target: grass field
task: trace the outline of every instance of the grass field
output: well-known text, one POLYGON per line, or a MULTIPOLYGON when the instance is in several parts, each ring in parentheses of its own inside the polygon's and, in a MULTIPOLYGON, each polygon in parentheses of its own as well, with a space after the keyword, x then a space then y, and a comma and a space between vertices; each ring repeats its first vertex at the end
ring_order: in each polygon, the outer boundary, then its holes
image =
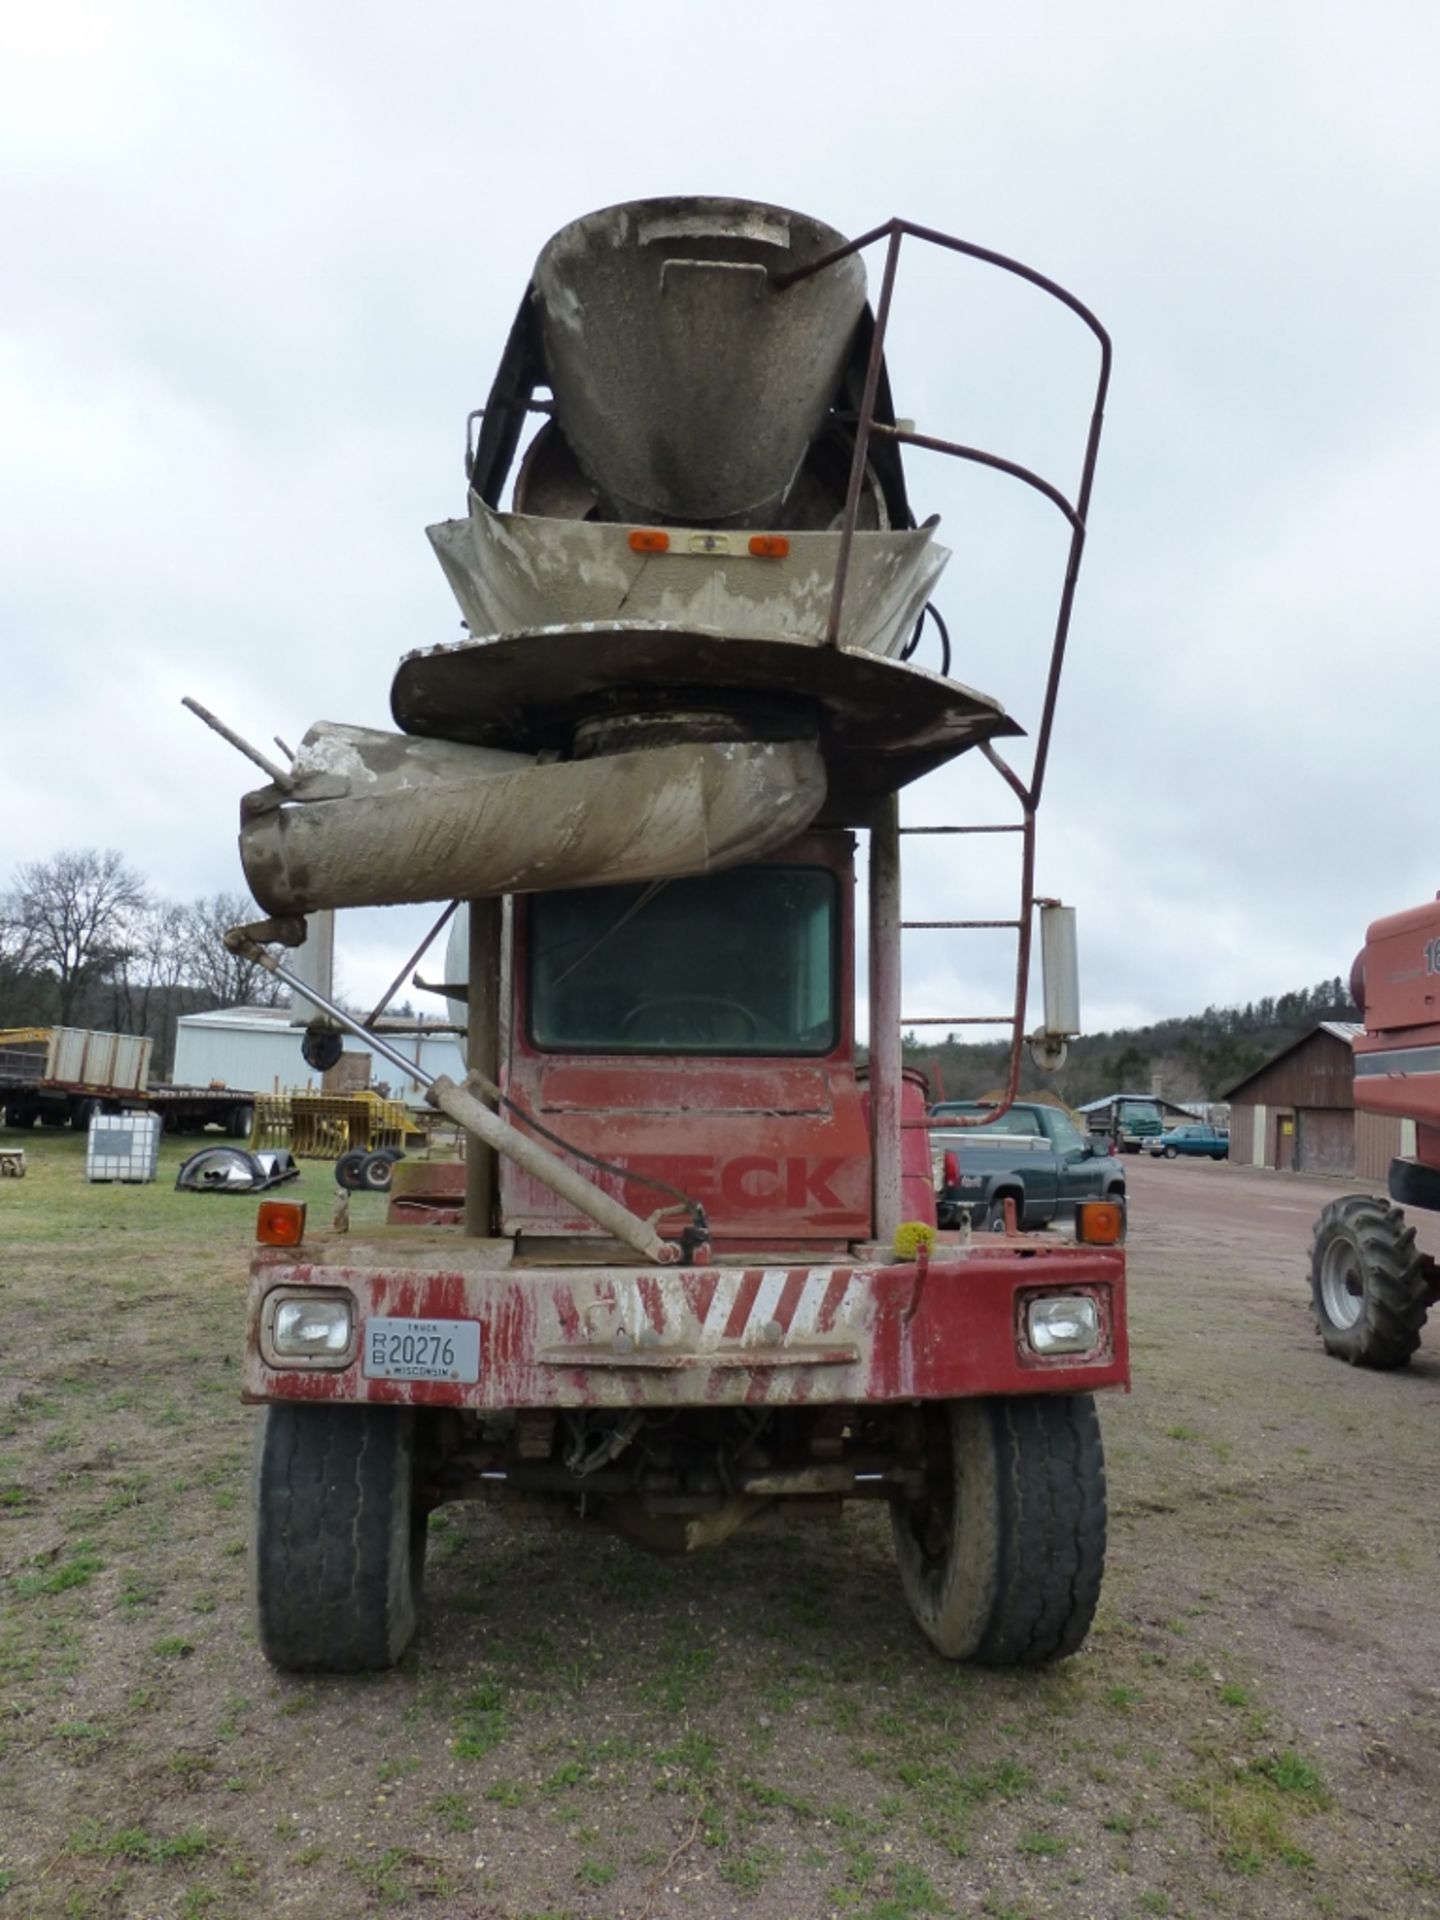
MULTIPOLYGON (((1115 1519, 1111 1570, 1098 1626, 1083 1655, 1048 1673, 1007 1676, 945 1666, 910 1626, 879 1514, 749 1536, 690 1564, 659 1563, 618 1542, 460 1507, 435 1516, 422 1635, 398 1671, 372 1679, 301 1681, 274 1675, 254 1648, 246 1601, 248 1414, 236 1389, 253 1199, 173 1193, 181 1146, 166 1144, 156 1186, 87 1187, 78 1137, 35 1134, 25 1181, 0 1181, 0 1916, 342 1915, 400 1908, 510 1920, 669 1915, 1026 1916, 1429 1914, 1440 1912, 1432 1795, 1437 1695, 1405 1709, 1374 1691, 1368 1733, 1354 1732, 1341 1672, 1317 1710, 1313 1645, 1283 1620, 1298 1593, 1342 1623, 1414 1584, 1428 1613, 1410 1678, 1423 1697, 1436 1637, 1435 1538, 1390 1541, 1374 1509, 1361 1515, 1326 1463, 1333 1499, 1313 1531, 1293 1525, 1273 1452, 1327 1447, 1316 1390, 1364 1388, 1369 1419, 1389 1407, 1378 1382, 1314 1361, 1297 1310, 1271 1358, 1253 1314, 1227 1346, 1176 1274, 1201 1244, 1137 1211, 1134 1318, 1140 1391, 1104 1403, 1115 1519)), ((1292 1284, 1237 1242, 1208 1300, 1287 1301, 1292 1284)), ((294 1195, 329 1216, 329 1167, 312 1165, 294 1195)))

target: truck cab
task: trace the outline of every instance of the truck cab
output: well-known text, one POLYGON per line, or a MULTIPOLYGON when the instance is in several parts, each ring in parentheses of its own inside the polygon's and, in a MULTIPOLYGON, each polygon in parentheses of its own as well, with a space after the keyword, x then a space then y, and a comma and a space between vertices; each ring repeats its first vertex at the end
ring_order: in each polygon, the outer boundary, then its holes
MULTIPOLYGON (((542 1135, 615 1199, 655 1223, 678 1258, 648 1267, 525 1169, 501 1158, 478 1224, 312 1231, 299 1208, 271 1202, 264 1218, 281 1232, 252 1262, 244 1395, 262 1407, 255 1550, 262 1645, 277 1666, 342 1670, 390 1663, 415 1631, 427 1514, 444 1502, 476 1498, 585 1520, 659 1553, 690 1553, 771 1518, 878 1500, 890 1508, 901 1580, 919 1624, 940 1653, 1003 1665, 1046 1662, 1079 1646, 1098 1595, 1103 1537, 1103 1459, 1093 1394, 1128 1380, 1121 1211, 1070 1206, 1070 1235, 1029 1240, 1001 1214, 997 1232, 937 1231, 923 1094, 903 1083, 900 1167, 905 1219, 877 1236, 874 1091, 854 1055, 852 835, 811 834, 761 863, 658 888, 614 888, 518 901, 506 919, 501 976, 509 982, 501 1105, 516 1127, 542 1135)), ((392 1218, 406 1219, 407 1161, 397 1168, 392 1218)))
MULTIPOLYGON (((531 896, 517 903, 513 921, 514 989, 504 1082, 508 1095, 584 1151, 623 1161, 627 1177, 609 1176, 615 1195, 643 1215, 653 1211, 666 1183, 702 1206, 715 1247, 778 1246, 838 1250, 871 1236, 871 1153, 854 1053, 854 835, 813 833, 757 865, 702 878, 531 896)), ((499 1230, 524 1235, 589 1233, 593 1225, 512 1162, 499 1169, 499 1230)))
POLYGON ((1119 1153, 1139 1152, 1147 1149, 1150 1142, 1159 1138, 1164 1130, 1164 1122, 1160 1106, 1154 1098, 1134 1095, 1121 1095, 1087 1110, 1092 1134, 1104 1139, 1119 1153))

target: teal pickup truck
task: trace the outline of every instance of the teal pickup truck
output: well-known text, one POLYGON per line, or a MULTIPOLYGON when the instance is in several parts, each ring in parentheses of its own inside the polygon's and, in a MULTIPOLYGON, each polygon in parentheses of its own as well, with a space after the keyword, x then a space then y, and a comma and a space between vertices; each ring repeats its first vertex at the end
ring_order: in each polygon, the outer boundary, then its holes
MULTIPOLYGON (((1075 1202, 1096 1199, 1126 1200, 1125 1174, 1117 1158, 1078 1128, 1067 1113, 1048 1104, 1017 1102, 994 1120, 948 1132, 938 1128, 930 1135, 936 1183, 938 1224, 942 1229, 959 1227, 967 1210, 973 1228, 1004 1232, 1004 1200, 1014 1199, 1017 1224, 1029 1230, 1073 1220, 1075 1202)), ((977 1102, 941 1102, 931 1109, 931 1121, 943 1121, 950 1116, 980 1116, 989 1108, 977 1102)))
POLYGON ((1161 1134, 1147 1143, 1147 1150, 1152 1156, 1175 1157, 1182 1155, 1209 1157, 1216 1160, 1227 1159, 1229 1151, 1229 1133, 1204 1124, 1196 1123, 1183 1126, 1161 1134))

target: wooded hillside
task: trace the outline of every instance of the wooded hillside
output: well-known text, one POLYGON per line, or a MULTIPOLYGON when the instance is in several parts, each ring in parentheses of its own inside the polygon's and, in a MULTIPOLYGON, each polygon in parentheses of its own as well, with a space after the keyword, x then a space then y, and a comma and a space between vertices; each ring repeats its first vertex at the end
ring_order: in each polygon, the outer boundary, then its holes
MULTIPOLYGON (((1065 1068, 1051 1075, 1037 1071, 1027 1057, 1021 1084, 1028 1090, 1049 1089, 1074 1107, 1116 1091, 1149 1092, 1158 1078, 1158 1092, 1177 1102, 1218 1100, 1233 1084, 1323 1019, 1357 1020, 1360 1016, 1339 976, 1314 986, 1237 1007, 1208 1007, 1201 1013, 1171 1018, 1138 1028, 1084 1036, 1072 1043, 1065 1068)), ((994 1088, 1004 1080, 1008 1058, 1008 1041, 971 1043, 948 1036, 943 1042, 923 1040, 913 1031, 905 1036, 905 1064, 925 1070, 937 1097, 974 1098, 994 1088)))

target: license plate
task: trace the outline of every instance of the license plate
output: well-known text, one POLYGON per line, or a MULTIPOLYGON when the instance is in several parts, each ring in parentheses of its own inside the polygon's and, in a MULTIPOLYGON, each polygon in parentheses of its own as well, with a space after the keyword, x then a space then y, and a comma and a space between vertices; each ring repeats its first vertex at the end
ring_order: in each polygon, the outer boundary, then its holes
POLYGON ((480 1327, 476 1321, 438 1320, 404 1318, 376 1318, 366 1322, 363 1371, 368 1378, 475 1384, 480 1372, 480 1327))

